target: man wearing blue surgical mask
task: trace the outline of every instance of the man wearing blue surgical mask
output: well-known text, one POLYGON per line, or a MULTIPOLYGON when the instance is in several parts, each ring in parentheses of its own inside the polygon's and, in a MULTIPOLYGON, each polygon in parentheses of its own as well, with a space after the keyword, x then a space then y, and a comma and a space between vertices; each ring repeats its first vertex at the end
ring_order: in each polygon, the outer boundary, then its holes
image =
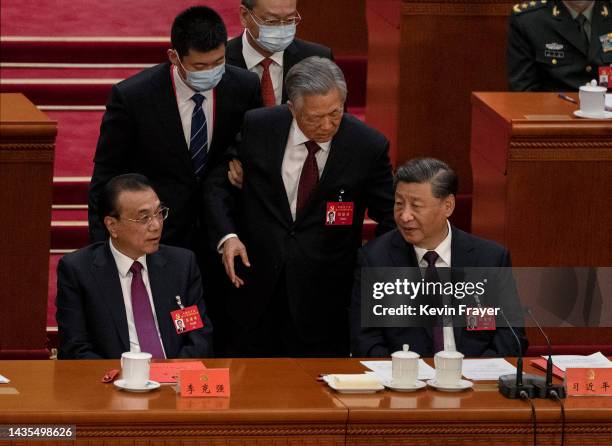
MULTIPOLYGON (((227 147, 233 143, 240 129, 245 111, 262 106, 259 80, 256 75, 240 68, 225 65, 226 28, 220 16, 209 7, 195 6, 184 11, 175 18, 171 31, 172 48, 167 51, 169 61, 152 67, 113 86, 101 125, 89 195, 89 221, 91 242, 107 239, 98 215, 98 199, 105 185, 114 176, 128 172, 140 173, 149 178, 162 203, 172 210, 164 226, 161 243, 189 248, 195 252, 203 272, 206 296, 211 294, 206 288, 217 275, 208 268, 209 263, 217 267, 217 254, 207 248, 209 244, 205 237, 206 223, 203 217, 202 182, 214 167, 223 161, 227 147)), ((213 316, 215 303, 211 299, 210 312, 213 316)))
POLYGON ((245 29, 244 33, 228 42, 226 53, 227 63, 257 73, 261 81, 262 99, 265 106, 272 106, 287 102, 287 94, 284 88, 284 77, 291 67, 307 57, 316 56, 333 59, 332 51, 325 46, 295 38, 296 30, 301 18, 297 8, 297 0, 241 0, 240 13, 240 20, 245 29))

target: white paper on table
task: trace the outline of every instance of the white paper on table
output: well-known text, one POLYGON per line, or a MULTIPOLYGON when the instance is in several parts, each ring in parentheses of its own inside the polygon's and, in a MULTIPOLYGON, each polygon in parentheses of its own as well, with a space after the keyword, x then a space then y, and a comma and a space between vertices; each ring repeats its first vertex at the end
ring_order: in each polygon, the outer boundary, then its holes
POLYGON ((462 375, 468 379, 473 380, 497 380, 502 375, 516 373, 516 368, 503 358, 488 358, 486 359, 464 359, 462 367, 462 375))
MULTIPOLYGON (((564 371, 568 368, 612 367, 612 362, 607 359, 601 352, 597 352, 591 355, 552 355, 553 364, 561 370, 564 371)), ((547 359, 547 356, 541 356, 546 359, 547 359)))
MULTIPOLYGON (((375 372, 380 380, 390 381, 392 378, 392 361, 386 360, 388 361, 361 361, 361 364, 367 368, 375 372)), ((427 380, 435 378, 435 370, 422 359, 419 359, 419 370, 417 379, 422 380, 427 380)))
POLYGON ((612 111, 612 94, 606 94, 605 101, 605 107, 609 110, 607 111, 612 111))
POLYGON ((10 381, 10 380, 2 375, 0 375, 0 384, 2 384, 9 383, 10 381))

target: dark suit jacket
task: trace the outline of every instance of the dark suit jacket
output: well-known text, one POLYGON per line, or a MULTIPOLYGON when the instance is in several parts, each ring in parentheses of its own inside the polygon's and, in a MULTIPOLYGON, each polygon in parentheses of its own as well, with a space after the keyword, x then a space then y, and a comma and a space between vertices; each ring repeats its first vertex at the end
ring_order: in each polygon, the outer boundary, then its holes
MULTIPOLYGON (((126 313, 118 270, 108 242, 99 242, 67 255, 59 261, 57 273, 57 318, 60 340, 59 359, 86 359, 119 358, 123 352, 129 351, 130 347, 126 313)), ((184 249, 161 245, 159 251, 147 257, 147 267, 156 316, 165 352, 168 358, 204 357, 212 355, 210 335, 213 329, 207 315, 202 293, 202 282, 194 254, 184 249), (204 324, 203 328, 178 335, 175 330, 170 312, 179 309, 174 298, 181 295, 183 306, 197 305, 204 324)))
MULTIPOLYGON (((288 72, 295 64, 308 57, 317 56, 333 60, 333 55, 331 49, 322 45, 315 43, 299 39, 295 39, 285 50, 283 54, 283 80, 288 72)), ((226 49, 226 63, 245 69, 247 68, 243 53, 242 35, 229 40, 226 49)), ((283 85, 283 90, 282 103, 286 103, 288 99, 286 90, 283 85)))
MULTIPOLYGON (((167 244, 180 246, 199 251, 198 241, 201 233, 202 192, 200 183, 194 173, 183 131, 170 72, 170 63, 166 62, 146 70, 115 85, 112 90, 101 126, 89 196, 89 216, 90 238, 94 241, 102 241, 106 239, 104 228, 99 221, 98 210, 98 198, 104 185, 113 177, 121 173, 138 172, 148 177, 162 202, 171 209, 161 239, 167 244)), ((216 165, 222 162, 227 147, 233 143, 242 123, 245 111, 261 106, 261 96, 258 77, 254 74, 231 66, 226 66, 226 72, 215 90, 215 105, 213 134, 205 176, 216 165)))
POLYGON ((591 24, 592 31, 589 45, 587 46, 576 22, 561 0, 551 0, 544 4, 538 2, 533 7, 524 2, 524 6, 516 5, 509 21, 508 46, 508 74, 510 90, 515 91, 576 91, 582 85, 594 79, 598 79, 598 67, 612 64, 612 51, 604 52, 599 37, 612 32, 612 2, 608 0, 595 2, 591 24), (552 13, 555 7, 560 12, 556 16, 552 13))
POLYGON ((388 153, 388 142, 384 136, 346 113, 331 144, 329 156, 317 188, 309 202, 293 221, 281 173, 281 167, 292 119, 287 105, 254 110, 246 114, 239 153, 244 169, 244 184, 238 198, 239 205, 234 210, 229 206, 232 189, 223 170, 208 179, 207 198, 209 203, 211 240, 217 241, 229 233, 237 233, 246 246, 252 267, 238 272, 247 284, 233 294, 231 307, 235 318, 247 326, 257 323, 272 295, 282 272, 286 281, 289 310, 300 337, 306 342, 316 342, 334 337, 345 339, 348 351, 348 306, 350 298, 351 278, 357 250, 361 244, 362 225, 366 208, 370 218, 379 222, 378 233, 393 228, 393 198, 391 169, 388 153), (340 190, 344 190, 344 201, 351 201, 355 204, 353 224, 347 226, 325 227, 327 201, 337 202, 340 190))
MULTIPOLYGON (((372 356, 387 357, 392 353, 402 349, 402 344, 409 344, 411 350, 423 356, 433 356, 432 330, 424 327, 394 328, 364 328, 361 324, 361 269, 365 267, 418 267, 417 257, 413 246, 405 241, 400 232, 394 230, 368 243, 359 251, 351 304, 351 338, 352 352, 354 356, 372 356)), ((471 267, 511 267, 508 251, 502 246, 490 241, 479 238, 452 227, 451 256, 451 264, 453 268, 471 267)), ((468 331, 464 328, 455 327, 454 331, 457 350, 468 356, 516 356, 518 348, 516 340, 508 328, 503 328, 498 326, 496 331, 468 331)), ((523 328, 515 328, 521 338, 523 352, 528 348, 523 328)), ((517 315, 506 315, 511 320, 516 320, 517 315)))

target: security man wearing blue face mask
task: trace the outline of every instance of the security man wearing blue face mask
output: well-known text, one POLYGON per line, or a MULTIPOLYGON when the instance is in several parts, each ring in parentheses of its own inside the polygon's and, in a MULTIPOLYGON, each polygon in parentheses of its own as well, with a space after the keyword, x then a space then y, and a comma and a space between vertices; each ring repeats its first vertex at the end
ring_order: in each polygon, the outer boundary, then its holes
POLYGON ((221 17, 212 9, 200 5, 183 11, 174 20, 171 32, 172 48, 167 51, 169 61, 152 67, 117 84, 112 89, 101 126, 89 196, 89 219, 91 242, 106 240, 98 216, 98 197, 105 184, 114 176, 128 172, 141 173, 150 179, 162 202, 173 210, 164 226, 161 243, 189 248, 200 257, 205 246, 202 212, 201 183, 211 169, 222 160, 222 155, 235 138, 240 129, 245 111, 262 106, 259 79, 253 73, 225 64, 227 32, 221 17))
POLYGON ((172 210, 164 225, 160 243, 187 248, 195 252, 203 277, 203 284, 211 319, 215 320, 214 344, 217 355, 223 351, 223 316, 215 297, 222 298, 224 274, 218 262, 218 254, 209 248, 203 209, 202 182, 214 167, 225 160, 224 154, 228 146, 234 142, 242 124, 245 112, 262 106, 259 78, 246 70, 225 64, 226 28, 220 16, 209 7, 197 6, 183 11, 174 20, 171 31, 172 48, 167 51, 169 61, 150 68, 115 85, 112 89, 101 125, 89 195, 89 225, 91 242, 107 240, 98 215, 98 199, 105 185, 112 177, 129 172, 140 173, 149 178, 162 203, 172 210))
POLYGON ((240 13, 240 20, 245 29, 244 33, 228 42, 226 53, 227 63, 236 66, 247 69, 257 74, 261 80, 262 98, 265 106, 272 106, 287 102, 287 94, 284 88, 284 76, 295 64, 310 56, 318 56, 333 59, 332 51, 325 46, 295 38, 296 30, 301 18, 297 9, 297 0, 241 0, 240 13))

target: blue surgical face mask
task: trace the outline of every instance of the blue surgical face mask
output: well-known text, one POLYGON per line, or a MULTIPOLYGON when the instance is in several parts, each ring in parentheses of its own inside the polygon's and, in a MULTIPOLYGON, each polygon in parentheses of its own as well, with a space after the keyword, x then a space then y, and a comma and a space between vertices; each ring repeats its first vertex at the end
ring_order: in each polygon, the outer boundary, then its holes
POLYGON ((177 57, 180 64, 186 74, 186 83, 196 91, 207 91, 215 88, 220 81, 225 72, 225 63, 219 65, 211 69, 196 71, 189 71, 183 66, 177 52, 177 57))
POLYGON ((259 37, 255 41, 263 48, 272 53, 283 51, 292 43, 295 37, 297 25, 294 23, 285 25, 277 26, 262 25, 258 23, 259 33, 259 37))

